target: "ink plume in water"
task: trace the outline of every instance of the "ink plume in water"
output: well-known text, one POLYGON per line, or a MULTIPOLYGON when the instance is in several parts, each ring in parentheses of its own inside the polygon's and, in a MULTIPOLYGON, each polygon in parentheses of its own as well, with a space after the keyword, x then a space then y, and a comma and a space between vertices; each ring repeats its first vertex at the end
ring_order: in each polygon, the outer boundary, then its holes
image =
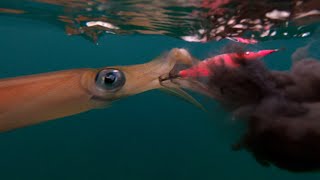
MULTIPOLYGON (((234 146, 234 149, 245 149, 253 154, 257 161, 264 165, 268 165, 272 164, 278 167, 292 171, 298 172, 320 170, 320 94, 320 61, 307 57, 307 46, 297 50, 292 56, 293 60, 293 65, 289 71, 273 71, 268 69, 264 66, 263 62, 258 59, 248 61, 240 52, 237 57, 232 59, 235 66, 230 66, 230 62, 226 61, 226 59, 216 60, 212 63, 206 63, 209 71, 204 77, 202 72, 198 77, 194 74, 189 78, 202 84, 207 94, 222 104, 227 110, 231 112, 240 119, 244 119, 247 126, 247 129, 241 141, 234 146)), ((195 66, 201 65, 202 62, 195 66)))

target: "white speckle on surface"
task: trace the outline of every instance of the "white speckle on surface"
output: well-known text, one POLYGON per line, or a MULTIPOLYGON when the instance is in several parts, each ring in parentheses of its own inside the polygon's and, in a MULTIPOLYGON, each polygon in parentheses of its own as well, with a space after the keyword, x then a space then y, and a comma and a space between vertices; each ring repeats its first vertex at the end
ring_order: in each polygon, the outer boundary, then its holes
POLYGON ((302 37, 306 37, 310 35, 310 32, 305 32, 307 33, 304 33, 300 36, 302 37))
POLYGON ((201 34, 204 34, 205 32, 205 30, 204 29, 200 29, 197 31, 201 34))
POLYGON ((265 37, 269 35, 270 30, 268 30, 264 31, 263 33, 261 33, 260 37, 265 37))
POLYGON ((235 24, 235 19, 231 19, 226 23, 229 25, 235 24))
POLYGON ((96 26, 100 26, 105 27, 111 29, 119 29, 119 27, 115 26, 112 24, 107 22, 99 21, 90 21, 85 24, 89 27, 96 26))
POLYGON ((181 40, 182 39, 189 42, 205 42, 205 38, 203 38, 201 39, 198 35, 195 35, 191 36, 181 36, 181 40))
POLYGON ((269 35, 271 36, 275 36, 277 33, 278 32, 274 31, 269 35))
POLYGON ((238 29, 246 29, 247 26, 246 26, 242 24, 237 24, 233 26, 233 28, 238 29))
POLYGON ((214 38, 218 41, 219 41, 224 38, 220 37, 222 36, 218 36, 214 38))
POLYGON ((244 23, 250 21, 247 19, 243 19, 239 22, 242 23, 244 23))
POLYGON ((109 31, 104 31, 108 34, 117 34, 115 32, 109 31))
POLYGON ((219 33, 225 30, 225 27, 223 26, 219 26, 216 31, 216 33, 219 33))
POLYGON ((216 20, 219 22, 223 22, 224 20, 225 19, 221 17, 216 20))
POLYGON ((272 11, 267 13, 266 14, 265 16, 270 19, 277 19, 282 20, 286 19, 290 16, 290 12, 284 11, 280 11, 275 9, 275 10, 272 11))
POLYGON ((288 32, 284 32, 283 35, 286 36, 288 35, 288 32))

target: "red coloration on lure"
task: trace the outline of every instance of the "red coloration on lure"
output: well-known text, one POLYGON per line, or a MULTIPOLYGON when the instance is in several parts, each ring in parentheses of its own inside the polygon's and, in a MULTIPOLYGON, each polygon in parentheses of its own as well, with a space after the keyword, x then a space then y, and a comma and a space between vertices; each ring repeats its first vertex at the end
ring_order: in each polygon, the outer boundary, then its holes
POLYGON ((249 51, 242 53, 235 53, 223 54, 209 58, 192 67, 188 69, 181 70, 178 74, 179 76, 184 78, 191 77, 204 77, 209 76, 213 73, 210 67, 211 66, 223 65, 230 68, 235 68, 241 65, 237 63, 237 59, 241 59, 247 61, 251 61, 263 58, 264 57, 275 52, 279 51, 279 49, 271 49, 269 50, 261 50, 257 52, 249 52, 249 51))

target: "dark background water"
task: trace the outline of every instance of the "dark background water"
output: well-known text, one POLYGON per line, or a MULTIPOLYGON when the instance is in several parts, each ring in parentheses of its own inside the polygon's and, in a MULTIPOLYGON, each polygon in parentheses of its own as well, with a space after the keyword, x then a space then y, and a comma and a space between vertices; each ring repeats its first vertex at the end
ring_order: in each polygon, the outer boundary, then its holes
MULTIPOLYGON (((90 179, 131 180, 196 179, 255 179, 264 180, 320 178, 320 174, 316 173, 293 174, 273 167, 267 168, 261 166, 246 152, 233 152, 229 146, 240 137, 239 128, 231 120, 230 116, 214 103, 204 97, 196 96, 210 108, 210 113, 206 113, 181 100, 158 91, 151 91, 116 102, 110 108, 91 111, 77 115, 5 133, 0 134, 0 179, 90 179)), ((42 22, 5 17, 1 17, 0 35, 1 45, 0 78, 65 69, 143 63, 174 47, 182 47, 187 49, 198 58, 204 58, 216 53, 225 45, 225 41, 204 44, 196 43, 189 43, 172 38, 161 36, 134 35, 128 36, 108 35, 99 40, 99 45, 95 45, 87 40, 79 36, 67 36, 61 28, 42 22)), ((270 68, 277 69, 287 69, 290 64, 290 54, 298 47, 305 45, 311 39, 292 39, 279 41, 270 41, 254 46, 253 49, 286 47, 288 50, 269 56, 265 60, 270 68)))

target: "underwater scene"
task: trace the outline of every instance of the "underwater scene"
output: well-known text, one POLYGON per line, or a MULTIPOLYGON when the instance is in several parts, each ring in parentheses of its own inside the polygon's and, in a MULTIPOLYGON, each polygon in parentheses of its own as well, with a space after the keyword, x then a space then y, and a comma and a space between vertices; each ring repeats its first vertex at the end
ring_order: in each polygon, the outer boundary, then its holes
POLYGON ((258 1, 242 0, 7 0, 0 0, 0 34, 1 42, 0 81, 0 179, 9 180, 31 179, 124 180, 195 180, 228 179, 295 180, 320 178, 320 51, 320 0, 262 0, 258 1))

